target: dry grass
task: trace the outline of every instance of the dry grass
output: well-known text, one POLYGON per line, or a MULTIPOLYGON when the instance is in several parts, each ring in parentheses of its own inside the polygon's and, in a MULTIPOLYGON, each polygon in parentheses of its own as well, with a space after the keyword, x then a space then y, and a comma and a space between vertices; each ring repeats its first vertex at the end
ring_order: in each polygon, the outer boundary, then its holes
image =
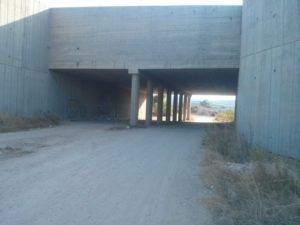
POLYGON ((25 130, 33 128, 40 128, 45 127, 54 126, 59 124, 59 118, 55 116, 51 116, 49 115, 45 116, 31 117, 15 117, 3 115, 0 115, 0 133, 7 132, 17 131, 20 130, 25 130))
POLYGON ((260 151, 254 150, 248 145, 244 142, 239 140, 234 131, 234 125, 223 125, 217 126, 217 125, 209 128, 203 140, 203 144, 205 145, 208 150, 215 152, 219 154, 226 160, 239 163, 250 161, 249 160, 254 157, 261 157, 260 151))
POLYGON ((276 156, 261 150, 252 149, 241 141, 236 138, 233 127, 223 127, 221 128, 214 128, 209 131, 205 139, 205 143, 206 151, 204 157, 205 172, 202 177, 211 191, 211 195, 203 200, 204 205, 209 208, 214 216, 214 220, 217 225, 300 225, 300 167, 298 161, 276 156))
POLYGON ((219 122, 228 123, 233 122, 235 119, 235 112, 232 110, 226 110, 228 111, 220 112, 216 115, 215 121, 219 122))

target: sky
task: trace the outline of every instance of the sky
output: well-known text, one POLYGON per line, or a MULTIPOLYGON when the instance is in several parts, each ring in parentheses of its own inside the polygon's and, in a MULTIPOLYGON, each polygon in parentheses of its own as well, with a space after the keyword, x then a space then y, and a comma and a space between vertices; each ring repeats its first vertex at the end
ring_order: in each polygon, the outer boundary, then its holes
POLYGON ((50 7, 73 7, 96 6, 143 6, 148 5, 146 6, 153 5, 240 5, 242 4, 242 0, 40 0, 40 1, 45 3, 50 7))

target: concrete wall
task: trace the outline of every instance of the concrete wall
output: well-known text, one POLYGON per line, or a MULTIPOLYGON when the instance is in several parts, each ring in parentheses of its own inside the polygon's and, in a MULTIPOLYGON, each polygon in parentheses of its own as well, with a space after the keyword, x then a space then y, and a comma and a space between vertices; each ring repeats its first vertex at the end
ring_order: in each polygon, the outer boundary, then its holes
POLYGON ((237 123, 239 132, 251 143, 268 149, 281 154, 300 158, 300 58, 300 0, 244 0, 242 26, 241 64, 240 68, 239 85, 237 105, 237 123))
POLYGON ((239 68, 241 21, 241 6, 198 6, 172 7, 123 7, 101 8, 75 8, 51 9, 50 68, 56 69, 64 68, 68 69, 75 68, 128 69, 149 69, 154 68, 159 69, 182 68, 239 68))
POLYGON ((47 69, 48 53, 47 49, 48 43, 48 12, 44 6, 37 2, 33 1, 15 1, 1 0, 0 3, 0 112, 10 114, 24 114, 28 115, 45 109, 47 102, 43 100, 47 97, 45 90, 48 86, 48 73, 47 69))
POLYGON ((56 114, 65 118, 95 118, 100 112, 101 104, 106 104, 112 96, 106 89, 94 82, 81 78, 72 77, 48 71, 49 39, 49 10, 37 1, 33 0, 12 1, 8 0, 0 0, 0 114, 31 116, 45 114, 56 114))

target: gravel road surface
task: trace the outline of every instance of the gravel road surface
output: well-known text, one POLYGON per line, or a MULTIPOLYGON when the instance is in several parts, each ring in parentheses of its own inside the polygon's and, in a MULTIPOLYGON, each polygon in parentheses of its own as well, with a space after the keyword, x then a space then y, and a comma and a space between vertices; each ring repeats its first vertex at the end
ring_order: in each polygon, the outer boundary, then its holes
POLYGON ((128 129, 111 129, 112 125, 95 123, 70 123, 53 128, 37 129, 29 131, 0 134, 0 225, 7 225, 206 225, 209 217, 205 209, 201 208, 200 197, 206 194, 199 178, 199 165, 201 157, 201 136, 203 132, 201 127, 189 125, 128 129))

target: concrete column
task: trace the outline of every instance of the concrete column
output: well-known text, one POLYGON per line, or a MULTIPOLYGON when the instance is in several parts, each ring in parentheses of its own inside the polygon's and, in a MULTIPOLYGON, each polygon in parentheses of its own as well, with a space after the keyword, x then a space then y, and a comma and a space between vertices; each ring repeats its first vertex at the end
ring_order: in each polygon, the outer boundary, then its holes
POLYGON ((146 108, 146 126, 150 126, 152 122, 152 116, 153 100, 153 82, 151 80, 147 80, 147 91, 146 108))
POLYGON ((130 115, 130 126, 137 126, 138 124, 138 120, 139 102, 139 97, 140 79, 139 74, 131 74, 131 80, 132 78, 131 87, 131 98, 130 115))
POLYGON ((184 100, 183 113, 183 121, 186 121, 187 117, 187 111, 188 99, 188 95, 185 94, 184 96, 184 100))
POLYGON ((173 101, 173 122, 176 122, 177 120, 177 114, 178 100, 178 94, 175 90, 174 92, 173 101))
POLYGON ((190 120, 191 112, 191 97, 189 94, 188 98, 188 102, 187 106, 188 104, 187 108, 188 106, 187 111, 187 120, 190 120))
POLYGON ((158 88, 158 99, 157 114, 157 122, 158 124, 162 123, 163 113, 163 98, 164 90, 162 86, 160 85, 158 88))
POLYGON ((183 109, 182 111, 183 107, 183 95, 184 94, 180 93, 179 100, 179 108, 178 115, 179 113, 178 117, 178 121, 181 122, 182 120, 182 113, 183 109))
POLYGON ((166 122, 170 122, 171 112, 171 90, 168 89, 167 91, 167 95, 166 110, 166 122))

